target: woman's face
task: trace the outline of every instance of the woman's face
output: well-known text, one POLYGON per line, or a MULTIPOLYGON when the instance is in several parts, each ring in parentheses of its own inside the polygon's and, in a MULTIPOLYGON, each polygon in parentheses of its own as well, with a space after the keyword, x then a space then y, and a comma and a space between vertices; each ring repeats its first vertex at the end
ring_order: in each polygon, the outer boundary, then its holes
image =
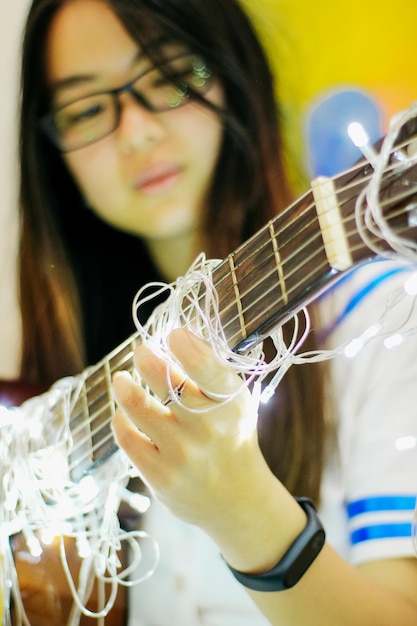
MULTIPOLYGON (((64 154, 64 158, 87 203, 101 218, 118 228, 149 239, 171 238, 190 233, 196 230, 218 156, 222 138, 222 126, 218 116, 203 105, 191 100, 183 106, 159 113, 150 112, 137 103, 130 93, 124 93, 120 95, 121 111, 120 125, 112 133, 94 143, 64 154)), ((50 28, 46 44, 47 79, 52 91, 52 107, 58 107, 91 94, 120 87, 150 68, 150 61, 140 54, 140 49, 127 33, 110 9, 102 0, 68 0, 56 14, 50 28)), ((218 106, 223 104, 222 91, 214 80, 205 96, 218 106)))

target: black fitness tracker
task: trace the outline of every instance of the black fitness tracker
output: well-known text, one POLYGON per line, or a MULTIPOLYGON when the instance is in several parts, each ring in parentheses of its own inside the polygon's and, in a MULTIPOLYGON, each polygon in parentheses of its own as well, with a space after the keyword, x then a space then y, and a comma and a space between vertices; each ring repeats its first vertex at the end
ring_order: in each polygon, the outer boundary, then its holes
POLYGON ((307 523, 304 529, 291 545, 277 564, 271 569, 266 572, 258 574, 248 574, 240 572, 228 565, 235 578, 243 585, 253 590, 265 592, 281 591, 293 587, 301 578, 319 554, 325 542, 325 532, 316 512, 316 508, 311 500, 303 497, 295 499, 307 514, 307 523))

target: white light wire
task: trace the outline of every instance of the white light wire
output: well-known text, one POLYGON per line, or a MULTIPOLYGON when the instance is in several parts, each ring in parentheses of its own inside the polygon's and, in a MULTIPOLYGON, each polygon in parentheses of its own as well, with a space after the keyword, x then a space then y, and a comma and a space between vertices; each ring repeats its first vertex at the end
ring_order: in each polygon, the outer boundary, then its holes
POLYGON ((10 538, 20 531, 25 537, 28 549, 40 556, 42 549, 38 535, 44 529, 53 528, 59 542, 61 562, 75 603, 67 626, 76 626, 81 614, 97 619, 99 623, 113 608, 119 586, 133 586, 152 575, 158 563, 159 551, 157 543, 146 532, 122 530, 117 515, 122 499, 131 494, 125 488, 126 482, 136 473, 121 449, 104 462, 91 478, 95 488, 90 500, 82 492, 82 480, 74 483, 69 476, 69 454, 73 445, 69 423, 70 416, 84 382, 85 373, 77 377, 60 380, 47 394, 30 399, 17 409, 1 410, 0 421, 0 556, 3 607, 3 623, 7 624, 11 593, 15 608, 16 626, 30 626, 21 598, 16 568, 11 550, 10 538), (64 538, 74 539, 77 546, 87 546, 89 555, 80 559, 78 589, 71 573, 65 548, 64 538), (88 610, 87 604, 94 579, 97 583, 99 604, 97 611, 88 610), (130 564, 122 570, 118 555, 123 543, 130 545, 130 564), (149 563, 140 570, 143 541, 148 543, 149 563), (60 420, 51 419, 59 406, 60 420), (139 573, 128 579, 134 570, 139 573))
MULTIPOLYGON (((158 546, 146 533, 121 531, 117 515, 121 497, 115 486, 123 486, 134 470, 122 452, 117 452, 104 464, 107 468, 103 475, 95 478, 98 491, 92 502, 85 506, 80 499, 78 484, 71 481, 68 475, 66 463, 73 444, 69 424, 72 407, 84 382, 81 376, 60 381, 47 394, 31 400, 18 409, 0 412, 0 563, 2 568, 3 624, 7 625, 10 618, 7 613, 12 593, 16 610, 17 626, 30 626, 19 593, 18 582, 9 539, 15 532, 23 531, 30 540, 37 540, 34 531, 54 525, 58 528, 61 558, 74 599, 74 605, 68 626, 76 626, 81 614, 96 618, 100 626, 113 605, 118 585, 131 586, 152 575, 159 557, 158 546), (87 546, 89 555, 83 559, 77 588, 69 571, 64 541, 64 537, 72 537, 81 545, 87 546), (154 562, 137 580, 127 579, 142 559, 141 540, 150 540, 154 554, 154 562), (90 588, 89 582, 91 570, 100 584, 101 607, 94 613, 86 608, 90 588), (129 566, 121 573, 117 553, 123 541, 129 542, 132 559, 129 566), (51 413, 58 402, 62 402, 62 422, 51 429, 51 413), (68 530, 68 518, 78 518, 78 526, 68 530), (106 604, 103 584, 110 584, 111 591, 106 604), (57 459, 62 470, 56 476, 57 459)), ((284 342, 281 329, 277 328, 270 333, 276 355, 266 363, 262 341, 243 355, 230 349, 220 319, 218 297, 211 278, 219 260, 208 261, 200 254, 185 276, 169 285, 159 283, 149 284, 139 291, 133 303, 133 314, 140 338, 172 365, 177 366, 170 352, 167 339, 171 330, 180 326, 190 328, 212 345, 217 355, 231 366, 241 377, 243 386, 254 384, 255 392, 266 400, 271 396, 291 365, 330 359, 346 351, 349 342, 334 349, 301 353, 301 347, 309 329, 309 318, 305 308, 298 314, 305 317, 303 327, 297 315, 293 316, 293 336, 288 347, 284 342), (167 300, 157 307, 145 325, 139 323, 138 316, 141 306, 166 290, 170 291, 167 300), (275 374, 260 395, 260 385, 269 374, 275 374)), ((389 165, 394 144, 403 125, 417 114, 417 104, 394 118, 377 158, 371 159, 374 172, 356 204, 357 227, 366 244, 379 255, 392 256, 389 252, 379 250, 368 237, 367 230, 386 241, 398 256, 416 263, 417 245, 396 235, 385 219, 380 200, 380 189, 384 173, 389 166, 399 171, 416 160, 415 154, 406 155, 405 162, 389 165)), ((394 307, 407 295, 396 291, 388 301, 385 312, 378 322, 356 339, 362 345, 387 332, 387 322, 394 307)), ((214 397, 220 402, 228 402, 232 397, 219 394, 214 397)), ((174 392, 167 367, 167 376, 170 392, 174 392)), ((414 333, 417 329, 413 328, 406 333, 414 333)))
MULTIPOLYGON (((391 258, 399 258, 417 263, 417 243, 398 235, 390 225, 384 212, 383 203, 381 199, 381 191, 384 177, 390 174, 392 180, 398 175, 403 174, 413 165, 417 164, 417 139, 415 135, 412 141, 405 140, 405 145, 396 149, 394 145, 398 138, 401 131, 409 121, 417 116, 417 101, 406 110, 393 117, 377 158, 373 158, 371 164, 374 170, 368 184, 358 197, 356 204, 356 220, 359 233, 366 245, 378 255, 391 258), (388 243, 393 252, 383 250, 369 237, 368 232, 388 243)), ((416 211, 416 203, 417 185, 416 181, 408 181, 405 174, 404 181, 404 192, 414 195, 410 207, 416 211)), ((367 152, 363 152, 366 157, 367 152)))

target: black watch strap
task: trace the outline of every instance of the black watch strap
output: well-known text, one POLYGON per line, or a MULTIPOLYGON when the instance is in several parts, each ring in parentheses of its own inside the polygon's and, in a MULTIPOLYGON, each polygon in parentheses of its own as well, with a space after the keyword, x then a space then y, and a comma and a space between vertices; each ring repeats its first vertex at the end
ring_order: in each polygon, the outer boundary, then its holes
POLYGON ((235 578, 243 585, 251 589, 264 592, 281 591, 293 587, 301 578, 319 554, 325 542, 325 532, 316 512, 316 508, 311 500, 307 498, 295 498, 307 515, 307 523, 305 527, 280 560, 272 569, 260 574, 247 574, 238 571, 228 565, 235 578))

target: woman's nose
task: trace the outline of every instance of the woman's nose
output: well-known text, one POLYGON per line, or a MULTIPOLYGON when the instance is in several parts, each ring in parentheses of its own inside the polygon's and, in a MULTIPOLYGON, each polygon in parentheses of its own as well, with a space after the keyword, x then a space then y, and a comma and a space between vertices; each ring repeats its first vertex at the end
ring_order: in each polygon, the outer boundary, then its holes
POLYGON ((164 138, 165 132, 161 116, 148 110, 130 93, 125 93, 120 96, 120 121, 117 131, 120 144, 122 151, 126 153, 130 153, 136 150, 145 150, 164 138))

